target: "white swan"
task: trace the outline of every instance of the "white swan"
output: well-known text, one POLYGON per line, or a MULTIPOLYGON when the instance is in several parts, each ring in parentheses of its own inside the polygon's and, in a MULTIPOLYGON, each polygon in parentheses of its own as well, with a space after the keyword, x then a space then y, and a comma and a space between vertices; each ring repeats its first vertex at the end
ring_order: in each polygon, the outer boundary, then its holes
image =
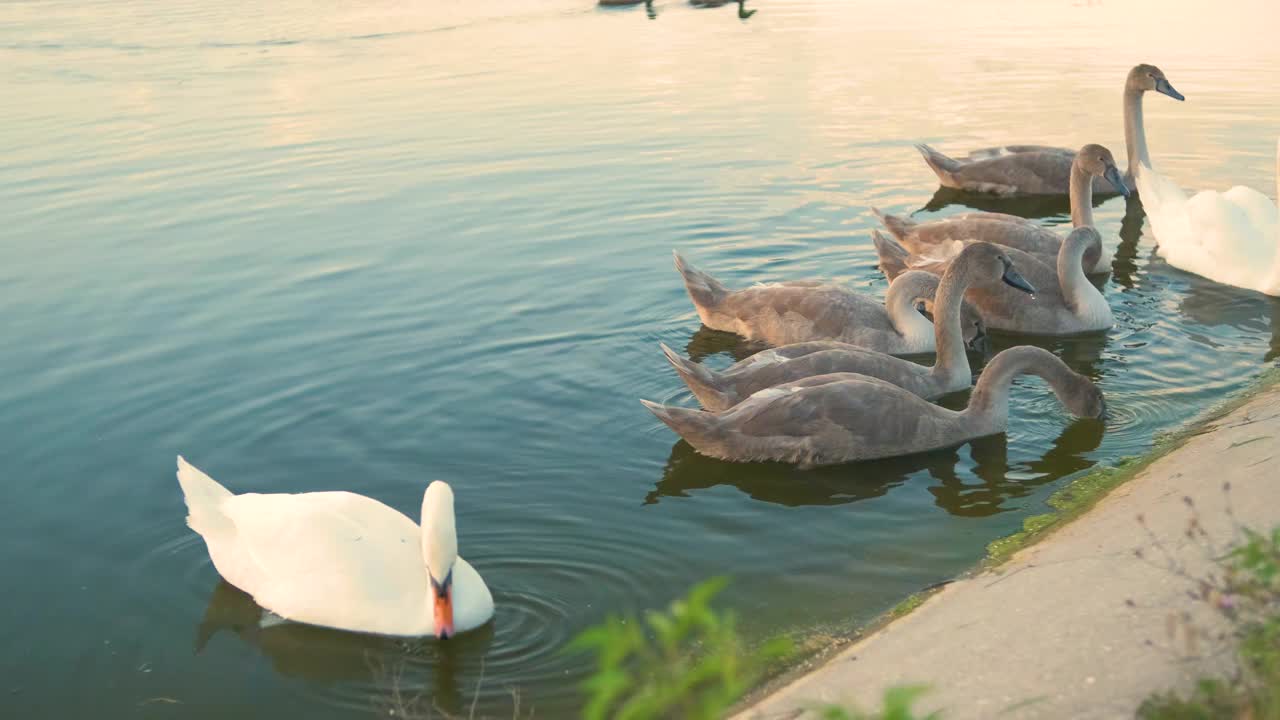
MULTIPOLYGON (((1275 202, 1259 191, 1243 186, 1235 186, 1223 193, 1207 189, 1189 198, 1176 183, 1155 171, 1151 165, 1144 140, 1140 151, 1142 160, 1136 180, 1144 209, 1157 244, 1157 252, 1172 266, 1227 285, 1254 290, 1273 296, 1280 296, 1280 210, 1275 202)), ((1277 194, 1280 195, 1280 146, 1277 142, 1277 194)))
POLYGON ((397 636, 448 636, 484 625, 493 616, 493 597, 476 570, 458 555, 452 489, 439 480, 427 487, 422 504, 422 529, 404 514, 371 498, 347 492, 235 495, 179 456, 177 476, 188 508, 187 524, 203 537, 215 568, 228 582, 251 595, 262 607, 290 621, 346 630, 397 636))

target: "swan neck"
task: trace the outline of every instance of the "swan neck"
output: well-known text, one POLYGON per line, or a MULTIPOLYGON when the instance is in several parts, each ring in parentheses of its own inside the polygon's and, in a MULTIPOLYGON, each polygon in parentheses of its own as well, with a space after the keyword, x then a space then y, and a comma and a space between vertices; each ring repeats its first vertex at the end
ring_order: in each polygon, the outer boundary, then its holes
POLYGON ((1125 179, 1126 183, 1132 183, 1137 175, 1139 163, 1150 167, 1150 161, 1144 127, 1142 98, 1144 91, 1126 88, 1124 95, 1124 117, 1126 148, 1128 163, 1125 179))
POLYGON ((1075 387, 1078 380, 1073 372, 1059 359, 1047 351, 1033 346, 1018 346, 1001 351, 982 372, 972 392, 968 406, 962 413, 973 428, 985 434, 1004 432, 1008 427, 1008 400, 1013 379, 1019 375, 1030 374, 1037 375, 1046 381, 1060 401, 1075 387))
POLYGON ((1090 292, 1097 293, 1097 289, 1088 279, 1083 267, 1083 258, 1086 251, 1095 241, 1091 233, 1090 238, 1085 239, 1070 235, 1064 239, 1060 247, 1057 259, 1057 275, 1063 298, 1070 309, 1078 315, 1087 304, 1086 299, 1090 292))
POLYGON ((944 381, 957 374, 971 374, 963 339, 963 329, 961 324, 962 304, 965 292, 969 284, 968 275, 958 261, 953 263, 941 280, 936 293, 933 307, 936 360, 931 375, 944 381))
POLYGON ((1078 159, 1072 163, 1070 176, 1069 197, 1073 227, 1093 226, 1094 220, 1092 205, 1093 183, 1093 176, 1084 170, 1078 159))
POLYGON ((451 571, 457 558, 457 536, 452 491, 442 483, 434 482, 428 489, 424 497, 421 518, 421 548, 425 564, 429 574, 438 583, 443 583, 451 571))

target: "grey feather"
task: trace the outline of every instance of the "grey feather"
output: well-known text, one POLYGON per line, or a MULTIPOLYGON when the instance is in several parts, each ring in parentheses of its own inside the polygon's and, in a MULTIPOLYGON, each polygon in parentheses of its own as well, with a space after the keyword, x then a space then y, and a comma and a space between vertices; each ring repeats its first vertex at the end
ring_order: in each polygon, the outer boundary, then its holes
POLYGON ((1100 417, 1106 408, 1100 391, 1086 378, 1075 373, 1051 353, 1039 348, 1022 346, 997 354, 979 380, 966 410, 957 412, 935 405, 895 385, 863 375, 844 373, 817 376, 762 390, 722 413, 668 407, 642 400, 642 404, 704 455, 732 461, 779 461, 808 466, 890 457, 951 447, 979 437, 1006 431, 1009 387, 1014 376, 1029 373, 1043 377, 1067 409, 1078 416, 1100 417))

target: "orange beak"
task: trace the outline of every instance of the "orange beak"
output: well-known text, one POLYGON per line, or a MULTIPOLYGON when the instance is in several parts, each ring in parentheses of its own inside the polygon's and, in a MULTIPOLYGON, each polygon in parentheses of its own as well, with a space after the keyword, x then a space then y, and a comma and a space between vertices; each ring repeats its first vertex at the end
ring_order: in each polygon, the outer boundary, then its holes
POLYGON ((451 572, 442 584, 437 584, 432 577, 431 583, 434 599, 434 623, 436 636, 441 639, 446 639, 454 635, 451 572))

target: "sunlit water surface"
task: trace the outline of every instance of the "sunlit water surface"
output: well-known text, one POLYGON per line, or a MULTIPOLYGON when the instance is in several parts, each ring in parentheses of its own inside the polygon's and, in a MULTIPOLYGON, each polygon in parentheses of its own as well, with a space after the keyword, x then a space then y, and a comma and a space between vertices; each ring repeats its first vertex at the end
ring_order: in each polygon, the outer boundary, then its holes
MULTIPOLYGON (((571 713, 589 660, 561 652, 571 635, 609 613, 664 604, 710 574, 735 576, 725 596, 753 640, 781 632, 821 636, 865 621, 914 590, 960 573, 1077 472, 1149 448, 1153 437, 1247 384, 1276 354, 1277 302, 1175 272, 1155 257, 1138 208, 1113 199, 1098 207, 1099 225, 1119 258, 1105 289, 1119 323, 1106 337, 1047 344, 1106 390, 1109 421, 1071 421, 1038 380, 1017 383, 1008 434, 923 457, 803 472, 774 465, 732 465, 696 456, 636 401, 692 402, 657 350, 661 340, 719 368, 753 350, 727 335, 701 330, 670 260, 672 247, 732 285, 801 277, 831 277, 878 296, 885 290, 868 237, 872 205, 929 218, 966 209, 937 188, 910 143, 924 141, 952 151, 1002 142, 1105 143, 1123 157, 1119 90, 1129 65, 1159 63, 1189 101, 1147 98, 1147 127, 1160 168, 1191 188, 1247 184, 1273 193, 1273 147, 1280 128, 1280 61, 1272 3, 1036 2, 756 2, 754 18, 673 1, 602 11, 586 0, 249 2, 98 0, 0 4, 0 209, 1 437, 7 508, 0 532, 0 704, 11 717, 337 718, 374 710, 393 684, 447 710, 466 709, 478 689, 479 713, 509 714, 511 688, 543 718, 571 713), (173 459, 180 452, 236 491, 356 490, 415 515, 428 480, 446 478, 456 489, 461 550, 493 588, 498 612, 490 628, 446 642, 399 642, 296 626, 257 627, 257 607, 218 580, 201 541, 185 527, 173 459)), ((1066 203, 1003 206, 1063 226, 1066 203)))

